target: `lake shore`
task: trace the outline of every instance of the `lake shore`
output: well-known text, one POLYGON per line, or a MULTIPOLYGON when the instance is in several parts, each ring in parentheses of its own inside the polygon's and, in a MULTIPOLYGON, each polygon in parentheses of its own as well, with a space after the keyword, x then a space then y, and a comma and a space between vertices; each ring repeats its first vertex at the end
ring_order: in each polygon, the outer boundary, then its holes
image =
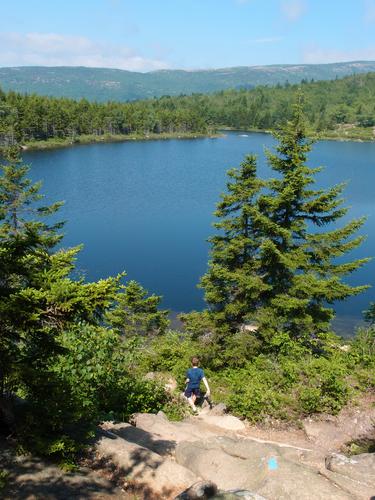
MULTIPOLYGON (((319 133, 312 132, 309 137, 316 141, 323 140, 327 140, 341 142, 375 142, 375 131, 364 129, 354 128, 352 129, 347 129, 327 131, 319 133)), ((223 132, 234 132, 257 133, 273 134, 274 130, 268 129, 242 128, 220 127, 217 129, 223 132)))
POLYGON ((98 136, 99 135, 81 135, 72 140, 71 138, 56 138, 40 141, 29 141, 22 144, 21 146, 23 150, 31 151, 40 150, 47 150, 70 147, 78 145, 83 145, 99 143, 110 143, 132 141, 166 140, 171 139, 186 139, 211 138, 216 138, 223 135, 220 133, 186 133, 181 132, 177 133, 162 133, 158 134, 154 133, 150 134, 106 134, 98 136))
MULTIPOLYGON (((162 133, 158 134, 154 133, 146 134, 118 134, 90 135, 80 135, 73 139, 69 138, 56 138, 40 141, 30 141, 26 142, 21 145, 22 149, 31 151, 40 150, 47 150, 70 147, 78 145, 85 145, 99 143, 110 143, 132 141, 167 140, 172 139, 185 139, 216 138, 220 137, 226 132, 236 132, 273 134, 273 131, 269 129, 263 129, 245 128, 241 129, 228 127, 218 127, 217 132, 205 133, 185 133, 181 132, 177 133, 162 133)), ((328 131, 318 134, 311 134, 312 139, 317 140, 326 140, 342 142, 375 142, 375 137, 372 132, 366 130, 366 133, 358 129, 350 130, 344 129, 341 131, 328 131)))

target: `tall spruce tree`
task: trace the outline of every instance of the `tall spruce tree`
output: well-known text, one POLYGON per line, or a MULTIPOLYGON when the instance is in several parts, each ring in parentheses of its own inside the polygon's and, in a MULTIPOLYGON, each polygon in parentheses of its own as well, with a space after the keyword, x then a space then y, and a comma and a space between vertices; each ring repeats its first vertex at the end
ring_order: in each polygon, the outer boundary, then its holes
POLYGON ((48 206, 37 206, 41 198, 39 192, 40 184, 33 185, 27 178, 28 167, 23 165, 17 148, 4 151, 5 161, 1 166, 0 185, 0 415, 1 413, 1 398, 20 384, 30 388, 44 374, 51 357, 59 351, 59 343, 58 338, 61 332, 80 321, 92 324, 98 324, 107 308, 114 299, 118 286, 118 279, 112 278, 94 283, 85 283, 81 280, 75 281, 70 278, 79 247, 67 250, 55 250, 55 246, 62 236, 56 231, 61 227, 60 223, 49 225, 41 218, 46 215, 51 215, 60 207, 59 203, 48 206))
POLYGON ((201 287, 205 289, 205 297, 211 309, 214 319, 222 334, 238 329, 241 324, 251 311, 256 311, 259 306, 260 297, 269 287, 262 278, 261 263, 259 256, 259 249, 262 243, 264 227, 261 222, 264 218, 260 212, 256 201, 264 182, 256 176, 256 159, 255 155, 249 155, 241 165, 228 171, 230 180, 227 184, 227 193, 222 194, 215 215, 221 220, 213 225, 218 229, 219 233, 209 239, 212 249, 208 272, 201 280, 201 287))
POLYGON ((307 166, 307 154, 311 149, 311 142, 306 135, 306 127, 302 110, 302 97, 300 94, 293 110, 293 117, 276 136, 279 142, 275 152, 267 152, 270 167, 278 173, 278 177, 262 182, 255 176, 255 159, 252 160, 251 189, 247 197, 242 197, 243 190, 250 185, 240 175, 228 174, 237 181, 228 185, 229 194, 225 194, 215 215, 223 220, 215 225, 222 233, 210 239, 212 246, 212 257, 209 270, 202 280, 207 302, 218 325, 227 322, 231 331, 235 330, 242 321, 253 320, 258 323, 258 333, 269 343, 277 332, 287 333, 291 338, 308 339, 319 337, 330 329, 330 322, 334 315, 332 304, 364 290, 367 286, 351 286, 344 282, 343 278, 367 262, 366 258, 343 263, 342 257, 360 244, 364 237, 354 235, 364 222, 363 218, 350 221, 338 229, 335 225, 347 212, 347 208, 342 207, 343 184, 327 189, 313 189, 314 177, 320 169, 307 166), (247 232, 244 225, 239 226, 241 220, 246 220, 247 232), (242 244, 247 241, 245 253, 242 244))

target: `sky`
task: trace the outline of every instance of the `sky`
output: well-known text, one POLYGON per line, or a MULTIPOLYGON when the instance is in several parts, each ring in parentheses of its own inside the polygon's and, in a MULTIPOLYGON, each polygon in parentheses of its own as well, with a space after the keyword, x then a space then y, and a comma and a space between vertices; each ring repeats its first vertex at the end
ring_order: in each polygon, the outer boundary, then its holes
POLYGON ((205 69, 276 64, 326 63, 359 60, 375 60, 375 0, 62 0, 0 0, 0 66, 80 66, 116 68, 143 72, 161 69, 205 69))

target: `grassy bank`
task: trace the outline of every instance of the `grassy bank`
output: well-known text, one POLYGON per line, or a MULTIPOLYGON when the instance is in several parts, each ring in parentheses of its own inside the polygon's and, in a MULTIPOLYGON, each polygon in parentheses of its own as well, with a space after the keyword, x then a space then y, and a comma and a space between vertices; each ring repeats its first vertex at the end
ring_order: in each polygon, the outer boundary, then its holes
MULTIPOLYGON (((71 138, 56 138, 45 140, 36 140, 25 142, 22 146, 24 150, 43 150, 98 143, 107 143, 131 141, 154 140, 183 139, 189 139, 209 137, 214 138, 220 137, 222 133, 213 132, 207 133, 194 133, 188 132, 186 133, 181 132, 175 133, 126 134, 81 135, 72 140, 71 138)), ((342 127, 335 130, 327 130, 323 132, 312 134, 312 137, 317 140, 357 141, 375 141, 375 136, 372 128, 350 127, 352 128, 342 127)), ((241 129, 222 126, 217 128, 220 132, 231 131, 254 133, 272 133, 272 130, 266 129, 245 128, 241 129)))
POLYGON ((82 144, 108 143, 113 142, 138 141, 163 140, 170 139, 199 139, 203 137, 220 137, 221 134, 212 133, 206 134, 186 132, 180 132, 176 133, 146 134, 115 134, 93 135, 80 135, 73 140, 70 138, 63 138, 49 139, 45 141, 33 141, 25 142, 22 146, 24 150, 29 150, 54 149, 74 146, 82 144))
POLYGON ((177 133, 144 134, 115 134, 93 135, 82 135, 78 136, 73 140, 70 138, 56 138, 37 141, 37 140, 25 142, 22 146, 24 150, 38 150, 53 149, 81 145, 99 143, 107 143, 131 141, 152 140, 185 139, 191 139, 209 137, 219 137, 221 134, 211 133, 186 133, 181 132, 177 133))
MULTIPOLYGON (((334 130, 326 130, 321 132, 311 131, 310 137, 316 140, 327 140, 346 141, 369 142, 375 141, 375 131, 371 128, 357 127, 355 126, 351 127, 343 126, 334 130)), ((269 129, 245 128, 237 128, 221 126, 217 129, 223 132, 228 131, 250 133, 262 133, 271 134, 275 131, 269 129)))

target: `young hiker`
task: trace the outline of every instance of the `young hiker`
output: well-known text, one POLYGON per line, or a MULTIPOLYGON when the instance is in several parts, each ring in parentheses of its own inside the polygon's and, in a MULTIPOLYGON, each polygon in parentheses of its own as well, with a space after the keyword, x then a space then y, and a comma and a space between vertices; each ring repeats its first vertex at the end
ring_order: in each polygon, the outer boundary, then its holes
POLYGON ((209 398, 210 394, 210 389, 206 377, 205 377, 203 369, 199 368, 199 360, 197 357, 193 357, 191 361, 192 367, 186 371, 186 379, 185 383, 187 384, 184 394, 194 412, 197 412, 197 409, 195 405, 196 399, 200 397, 200 383, 202 380, 206 388, 206 397, 209 398))

